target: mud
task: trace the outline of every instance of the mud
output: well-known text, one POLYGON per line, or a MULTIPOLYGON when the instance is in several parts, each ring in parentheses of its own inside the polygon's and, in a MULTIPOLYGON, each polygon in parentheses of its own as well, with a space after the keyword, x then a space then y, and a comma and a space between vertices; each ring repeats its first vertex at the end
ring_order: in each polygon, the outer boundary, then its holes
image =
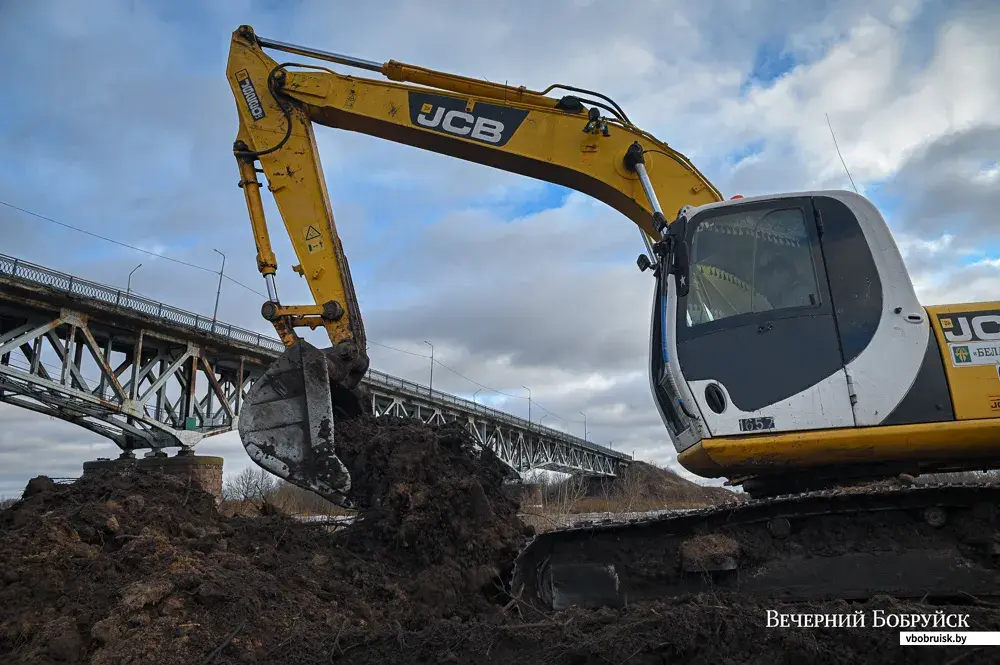
POLYGON ((966 665, 996 662, 996 647, 900 647, 898 630, 872 627, 875 611, 905 614, 942 612, 968 615, 969 630, 996 630, 1000 624, 1000 611, 992 607, 938 606, 899 602, 882 596, 865 603, 836 602, 803 604, 763 605, 749 600, 734 602, 733 597, 697 595, 666 602, 637 604, 618 611, 607 609, 594 611, 570 610, 518 624, 477 621, 466 623, 438 622, 416 631, 374 636, 338 661, 361 664, 394 663, 495 663, 589 665, 656 665, 691 663, 723 665, 769 665, 885 663, 966 665), (784 613, 865 615, 864 628, 767 628, 768 609, 784 613))
POLYGON ((332 640, 339 632, 345 640, 389 627, 400 631, 443 619, 462 621, 499 613, 504 602, 503 581, 524 538, 516 504, 503 489, 504 466, 488 451, 477 453, 461 428, 428 429, 410 422, 362 418, 338 433, 338 439, 354 447, 344 453, 358 472, 356 490, 367 494, 372 506, 355 527, 336 533, 279 516, 226 518, 218 512, 213 496, 168 477, 144 474, 87 476, 70 485, 56 485, 44 478, 32 479, 23 500, 0 515, 0 655, 0 662, 198 663, 232 631, 239 629, 214 662, 299 662, 300 645, 315 638, 332 640))
MULTIPOLYGON (((363 419, 337 426, 338 451, 352 469, 355 495, 368 506, 355 526, 335 533, 280 516, 224 517, 211 496, 175 478, 149 474, 88 476, 68 486, 33 478, 23 500, 0 514, 0 663, 82 663, 127 665, 138 663, 607 663, 614 665, 678 662, 746 663, 765 662, 946 662, 962 655, 962 663, 993 662, 993 652, 972 648, 903 649, 893 629, 766 629, 767 611, 778 607, 735 596, 694 595, 665 602, 629 604, 625 609, 545 613, 523 606, 520 614, 503 588, 513 556, 524 541, 524 527, 503 484, 505 469, 490 453, 478 453, 459 428, 430 429, 404 421, 363 419)), ((897 604, 883 597, 864 605, 830 603, 782 607, 783 612, 848 612, 883 607, 895 611, 964 613, 973 629, 1000 629, 1000 610, 980 603, 945 609, 927 604, 897 604)))

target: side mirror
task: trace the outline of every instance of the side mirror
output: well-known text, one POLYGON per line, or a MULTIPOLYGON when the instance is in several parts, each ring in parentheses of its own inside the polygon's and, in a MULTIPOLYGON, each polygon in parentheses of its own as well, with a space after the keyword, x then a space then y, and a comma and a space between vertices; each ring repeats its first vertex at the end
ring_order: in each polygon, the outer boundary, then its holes
POLYGON ((681 240, 676 243, 674 250, 674 259, 671 273, 675 275, 677 283, 677 293, 679 297, 684 297, 688 294, 689 288, 689 274, 690 266, 689 247, 686 240, 681 240))

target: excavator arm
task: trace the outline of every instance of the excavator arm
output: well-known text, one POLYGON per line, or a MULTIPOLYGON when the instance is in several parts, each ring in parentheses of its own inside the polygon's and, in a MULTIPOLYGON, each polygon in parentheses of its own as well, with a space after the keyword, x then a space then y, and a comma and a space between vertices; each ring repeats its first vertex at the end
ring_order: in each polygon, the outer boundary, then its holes
POLYGON ((349 415, 360 410, 357 387, 368 367, 364 328, 348 264, 335 224, 313 130, 314 124, 363 133, 568 187, 601 200, 637 224, 651 257, 667 223, 662 211, 721 201, 721 194, 684 156, 632 124, 620 107, 604 95, 559 84, 537 92, 439 72, 392 61, 381 64, 257 37, 248 25, 233 32, 227 72, 241 122, 234 148, 257 248, 257 263, 269 291, 261 313, 270 321, 289 350, 252 389, 240 419, 241 438, 253 460, 271 471, 343 505, 350 503, 350 477, 333 446, 333 423, 338 411, 349 415), (278 268, 265 221, 258 174, 263 172, 299 262, 292 269, 307 280, 315 304, 287 306, 279 301, 274 276, 278 268), (264 52, 265 47, 377 72, 389 80, 379 81, 340 74, 318 65, 275 61, 264 52), (320 351, 298 337, 296 328, 325 328, 333 347, 320 351), (547 95, 557 89, 567 93, 558 98, 547 95))

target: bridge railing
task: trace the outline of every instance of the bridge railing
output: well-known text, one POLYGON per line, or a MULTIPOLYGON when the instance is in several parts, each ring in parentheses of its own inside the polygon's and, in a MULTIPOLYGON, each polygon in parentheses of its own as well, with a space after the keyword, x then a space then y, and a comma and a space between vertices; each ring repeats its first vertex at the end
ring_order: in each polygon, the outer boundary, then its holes
MULTIPOLYGON (((10 256, 0 254, 0 274, 104 302, 113 306, 138 312, 202 331, 218 335, 280 354, 285 348, 281 340, 222 322, 126 291, 57 271, 10 256)), ((433 390, 426 386, 375 370, 370 370, 365 377, 368 382, 388 388, 401 389, 443 403, 448 403, 467 411, 479 414, 521 429, 542 433, 547 437, 613 457, 630 460, 631 456, 526 420, 464 398, 433 390)))
POLYGON ((225 323, 125 291, 57 271, 12 257, 0 254, 0 274, 104 302, 113 306, 134 311, 214 334, 275 352, 284 351, 281 341, 262 334, 225 323))

